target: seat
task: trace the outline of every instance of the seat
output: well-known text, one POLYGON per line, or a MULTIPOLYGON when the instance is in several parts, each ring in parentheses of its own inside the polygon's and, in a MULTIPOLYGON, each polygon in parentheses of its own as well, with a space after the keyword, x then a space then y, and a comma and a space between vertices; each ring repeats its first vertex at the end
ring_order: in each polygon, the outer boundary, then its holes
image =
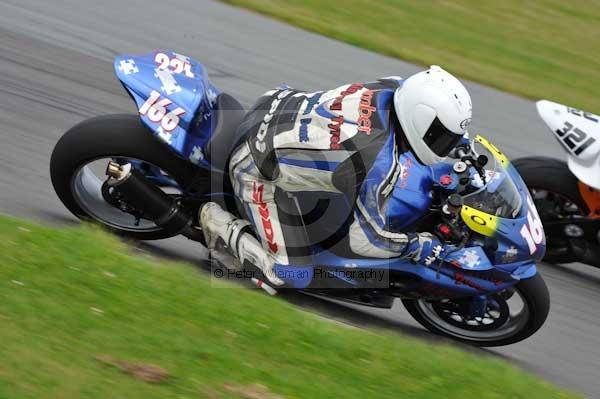
POLYGON ((232 152, 236 146, 240 144, 244 137, 245 133, 238 128, 245 114, 243 107, 234 97, 225 93, 217 95, 215 108, 213 112, 217 112, 217 123, 213 133, 206 147, 205 155, 212 166, 227 173, 228 162, 232 152))

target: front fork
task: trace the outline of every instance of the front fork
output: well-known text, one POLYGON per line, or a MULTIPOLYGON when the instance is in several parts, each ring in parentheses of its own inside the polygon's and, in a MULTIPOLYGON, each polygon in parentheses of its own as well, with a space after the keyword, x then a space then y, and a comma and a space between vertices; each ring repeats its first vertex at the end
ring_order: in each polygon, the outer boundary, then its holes
POLYGON ((479 295, 474 297, 470 304, 469 309, 469 316, 473 318, 476 317, 483 317, 487 309, 489 298, 485 295, 479 295))

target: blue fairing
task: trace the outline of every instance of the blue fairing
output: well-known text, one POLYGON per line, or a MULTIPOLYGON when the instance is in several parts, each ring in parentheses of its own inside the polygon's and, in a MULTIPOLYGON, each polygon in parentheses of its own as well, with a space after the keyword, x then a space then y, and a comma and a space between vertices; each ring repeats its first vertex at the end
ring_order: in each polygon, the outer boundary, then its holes
POLYGON ((509 165, 506 171, 513 180, 518 190, 522 200, 522 205, 518 214, 514 219, 498 218, 499 221, 496 234, 497 244, 494 262, 498 268, 509 271, 512 271, 518 262, 537 261, 542 259, 546 250, 546 242, 543 236, 540 243, 536 244, 535 252, 531 253, 526 241, 522 237, 521 230, 525 226, 529 224, 532 216, 537 216, 537 210, 536 210, 527 188, 521 177, 513 166, 509 165))
MULTIPOLYGON (((383 270, 387 272, 397 272, 411 274, 419 279, 415 286, 407 288, 407 294, 428 296, 432 295, 424 291, 433 286, 437 287, 438 293, 443 289, 443 296, 450 297, 467 296, 500 291, 512 286, 520 279, 524 279, 535 275, 536 271, 535 264, 531 262, 514 265, 519 273, 507 273, 492 267, 488 259, 479 247, 461 249, 452 257, 458 259, 466 257, 472 259, 473 255, 467 255, 474 250, 480 258, 482 263, 472 266, 459 267, 447 262, 440 266, 436 264, 427 267, 422 264, 418 264, 406 259, 397 258, 387 259, 356 259, 344 258, 325 250, 319 252, 313 255, 315 267, 322 269, 383 270)), ((298 288, 299 281, 287 281, 298 288)), ((305 280, 301 282, 308 284, 311 281, 305 280)), ((335 271, 330 274, 335 276, 335 271)))
POLYGON ((141 119, 157 137, 166 143, 180 156, 200 166, 210 167, 204 158, 205 149, 216 124, 214 108, 216 96, 221 92, 209 81, 205 68, 198 62, 190 58, 171 51, 156 50, 144 56, 126 55, 117 56, 114 63, 116 74, 140 109, 154 90, 160 94, 159 100, 167 99, 172 102, 166 107, 168 112, 181 108, 184 112, 179 117, 179 123, 172 131, 164 131, 160 120, 154 123, 147 115, 140 115, 141 119))
MULTIPOLYGON (((422 297, 444 296, 448 298, 484 294, 501 291, 515 284, 520 280, 532 277, 537 273, 535 262, 531 260, 505 264, 505 268, 499 268, 491 262, 481 247, 473 246, 458 250, 447 255, 442 265, 435 263, 428 267, 403 258, 381 259, 367 259, 345 258, 324 249, 316 251, 313 255, 314 267, 321 272, 326 271, 331 278, 337 278, 349 286, 360 287, 360 282, 349 279, 343 271, 347 270, 358 271, 363 270, 367 271, 380 270, 385 272, 388 277, 395 273, 405 273, 413 276, 418 279, 415 284, 406 288, 405 294, 409 296, 422 297)), ((313 267, 305 267, 275 265, 274 269, 279 277, 283 279, 290 286, 296 288, 307 288, 313 281, 313 267)))
MULTIPOLYGON (((537 272, 535 262, 543 256, 545 249, 545 240, 538 244, 535 252, 531 253, 526 241, 522 237, 521 230, 535 211, 527 189, 514 167, 509 164, 505 171, 513 180, 522 198, 521 208, 514 219, 500 218, 495 236, 488 238, 482 237, 469 243, 465 247, 446 253, 442 263, 437 262, 428 267, 402 258, 384 259, 367 259, 345 258, 326 250, 318 249, 313 253, 314 266, 320 270, 328 270, 328 275, 349 286, 360 287, 360 281, 351 281, 341 270, 383 270, 390 273, 400 273, 413 276, 418 281, 404 289, 404 294, 409 297, 454 297, 480 295, 500 291, 514 285, 520 280, 533 277, 537 272)), ((399 227, 413 222, 425 213, 430 202, 429 192, 434 184, 439 186, 440 177, 446 175, 450 177, 448 185, 441 187, 450 190, 455 189, 458 177, 447 163, 426 167, 417 162, 411 154, 402 154, 400 158, 402 165, 402 172, 384 216, 388 217, 388 225, 399 227)), ((283 280, 297 288, 306 288, 311 282, 304 270, 291 266, 283 280), (304 277, 296 279, 287 278, 295 275, 304 277), (290 273, 295 270, 302 273, 290 273)), ((381 173, 391 165, 381 162, 382 170, 375 166, 371 172, 375 178, 377 173, 381 173)), ((370 201, 369 191, 361 198, 366 202, 370 201)), ((374 218, 382 216, 374 214, 374 218)))

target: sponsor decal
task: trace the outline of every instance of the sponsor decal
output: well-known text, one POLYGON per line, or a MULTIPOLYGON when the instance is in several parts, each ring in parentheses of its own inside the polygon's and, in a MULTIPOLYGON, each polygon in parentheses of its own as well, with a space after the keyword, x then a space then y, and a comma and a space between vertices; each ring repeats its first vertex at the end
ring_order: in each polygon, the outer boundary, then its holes
MULTIPOLYGON (((372 106, 373 91, 367 89, 361 95, 358 112, 357 130, 368 135, 371 133, 372 126, 371 119, 372 114, 376 111, 376 107, 372 106)), ((344 117, 340 115, 331 118, 331 122, 328 126, 331 135, 330 142, 330 149, 336 150, 341 149, 340 140, 341 127, 344 121, 344 117)), ((351 85, 340 93, 333 101, 329 107, 330 111, 342 111, 343 102, 346 97, 355 93, 364 88, 364 85, 360 83, 356 83, 351 85)))
POLYGON ((467 266, 472 268, 478 266, 480 263, 480 258, 478 254, 474 251, 470 250, 464 253, 459 260, 460 263, 467 266))
POLYGON ((376 107, 372 106, 373 90, 367 90, 362 93, 359 106, 359 116, 357 124, 358 124, 358 130, 370 136, 371 130, 371 119, 372 113, 376 111, 376 107))
POLYGON ((336 97, 330 106, 330 110, 341 111, 342 109, 342 102, 346 96, 356 93, 359 90, 363 88, 363 85, 359 83, 354 83, 356 84, 353 84, 349 87, 341 92, 339 96, 336 97))
POLYGON ((266 144, 264 141, 271 121, 274 115, 276 110, 280 104, 282 100, 292 92, 291 90, 286 90, 279 93, 276 98, 272 102, 269 111, 265 115, 261 124, 258 130, 255 143, 255 147, 259 152, 263 153, 266 149, 266 144))
POLYGON ((200 163, 200 161, 204 160, 204 154, 200 146, 194 146, 189 156, 189 160, 193 163, 196 164, 200 163))
POLYGON ((309 141, 308 130, 308 125, 311 123, 312 119, 310 118, 305 118, 300 120, 299 139, 300 142, 307 142, 309 141))
POLYGON ((316 93, 311 97, 307 99, 308 102, 306 108, 303 113, 303 115, 307 115, 311 113, 316 105, 317 105, 322 93, 316 93))
POLYGON ((413 165, 413 162, 411 158, 407 158, 403 165, 402 166, 402 172, 401 172, 399 188, 402 189, 406 188, 408 185, 408 179, 410 175, 410 171, 413 165))
POLYGON ((334 150, 338 150, 341 148, 340 141, 341 127, 344 121, 344 116, 336 116, 330 119, 332 123, 328 124, 328 128, 330 129, 330 149, 334 150))
POLYGON ((133 59, 130 59, 126 60, 120 60, 118 69, 126 75, 129 75, 133 73, 138 73, 139 71, 138 67, 133 59))
POLYGON ((507 263, 511 263, 518 255, 518 251, 516 247, 515 246, 511 246, 505 253, 501 258, 503 262, 507 263))
POLYGON ((496 286, 501 285, 504 281, 500 280, 496 278, 492 275, 488 273, 483 273, 462 269, 461 265, 458 261, 454 260, 450 262, 451 265, 459 270, 454 273, 453 277, 456 285, 464 284, 472 288, 478 289, 482 291, 486 290, 482 286, 474 281, 470 279, 471 277, 480 280, 488 282, 496 286))
MULTIPOLYGON (((310 139, 308 135, 308 125, 312 122, 312 118, 308 117, 304 117, 300 120, 299 137, 299 142, 308 142, 310 139)), ((307 97, 307 105, 302 115, 305 116, 310 114, 318 103, 318 101, 323 93, 317 93, 308 99, 307 97)))
POLYGON ((278 246, 274 238, 274 232, 270 217, 269 210, 267 204, 263 199, 264 185, 262 184, 258 185, 254 181, 253 186, 252 199, 255 204, 259 205, 259 213, 261 218, 262 224, 263 229, 267 243, 269 248, 272 253, 277 253, 278 249, 278 246))
POLYGON ((156 68, 154 76, 160 80, 161 84, 161 90, 167 94, 167 95, 171 95, 175 93, 179 93, 183 90, 176 80, 170 70, 166 69, 162 69, 156 68))
POLYGON ((210 88, 209 88, 206 93, 207 99, 212 107, 213 106, 216 104, 217 95, 218 97, 217 93, 210 88))
POLYGON ((467 286, 475 289, 481 291, 485 291, 485 288, 478 284, 476 282, 469 279, 462 273, 457 271, 454 275, 455 285, 459 285, 463 284, 467 286))

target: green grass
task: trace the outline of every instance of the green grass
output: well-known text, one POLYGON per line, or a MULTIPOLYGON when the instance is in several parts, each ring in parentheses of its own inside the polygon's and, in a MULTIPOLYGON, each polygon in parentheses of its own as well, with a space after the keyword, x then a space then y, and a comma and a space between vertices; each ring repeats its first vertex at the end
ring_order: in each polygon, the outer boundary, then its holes
MULTIPOLYGON (((190 265, 170 263, 133 255, 125 245, 95 228, 81 227, 56 230, 0 215, 0 398, 203 398, 236 397, 228 385, 247 387, 257 383, 264 384, 271 393, 291 398, 525 398, 529 399, 572 398, 576 395, 563 391, 498 359, 476 356, 445 345, 433 345, 388 332, 359 330, 325 321, 312 314, 301 311, 281 299, 270 297, 258 291, 236 288, 214 288, 205 274, 190 265), (164 384, 146 383, 94 359, 101 354, 115 359, 155 364, 167 370, 172 377, 164 384)), ((262 394, 265 399, 276 397, 262 394)))
POLYGON ((600 27, 600 2, 596 0, 541 0, 533 1, 511 0, 404 1, 398 0, 351 0, 335 1, 313 0, 223 0, 226 2, 256 10, 306 29, 385 54, 424 65, 437 64, 460 76, 534 99, 546 98, 600 113, 600 27))

